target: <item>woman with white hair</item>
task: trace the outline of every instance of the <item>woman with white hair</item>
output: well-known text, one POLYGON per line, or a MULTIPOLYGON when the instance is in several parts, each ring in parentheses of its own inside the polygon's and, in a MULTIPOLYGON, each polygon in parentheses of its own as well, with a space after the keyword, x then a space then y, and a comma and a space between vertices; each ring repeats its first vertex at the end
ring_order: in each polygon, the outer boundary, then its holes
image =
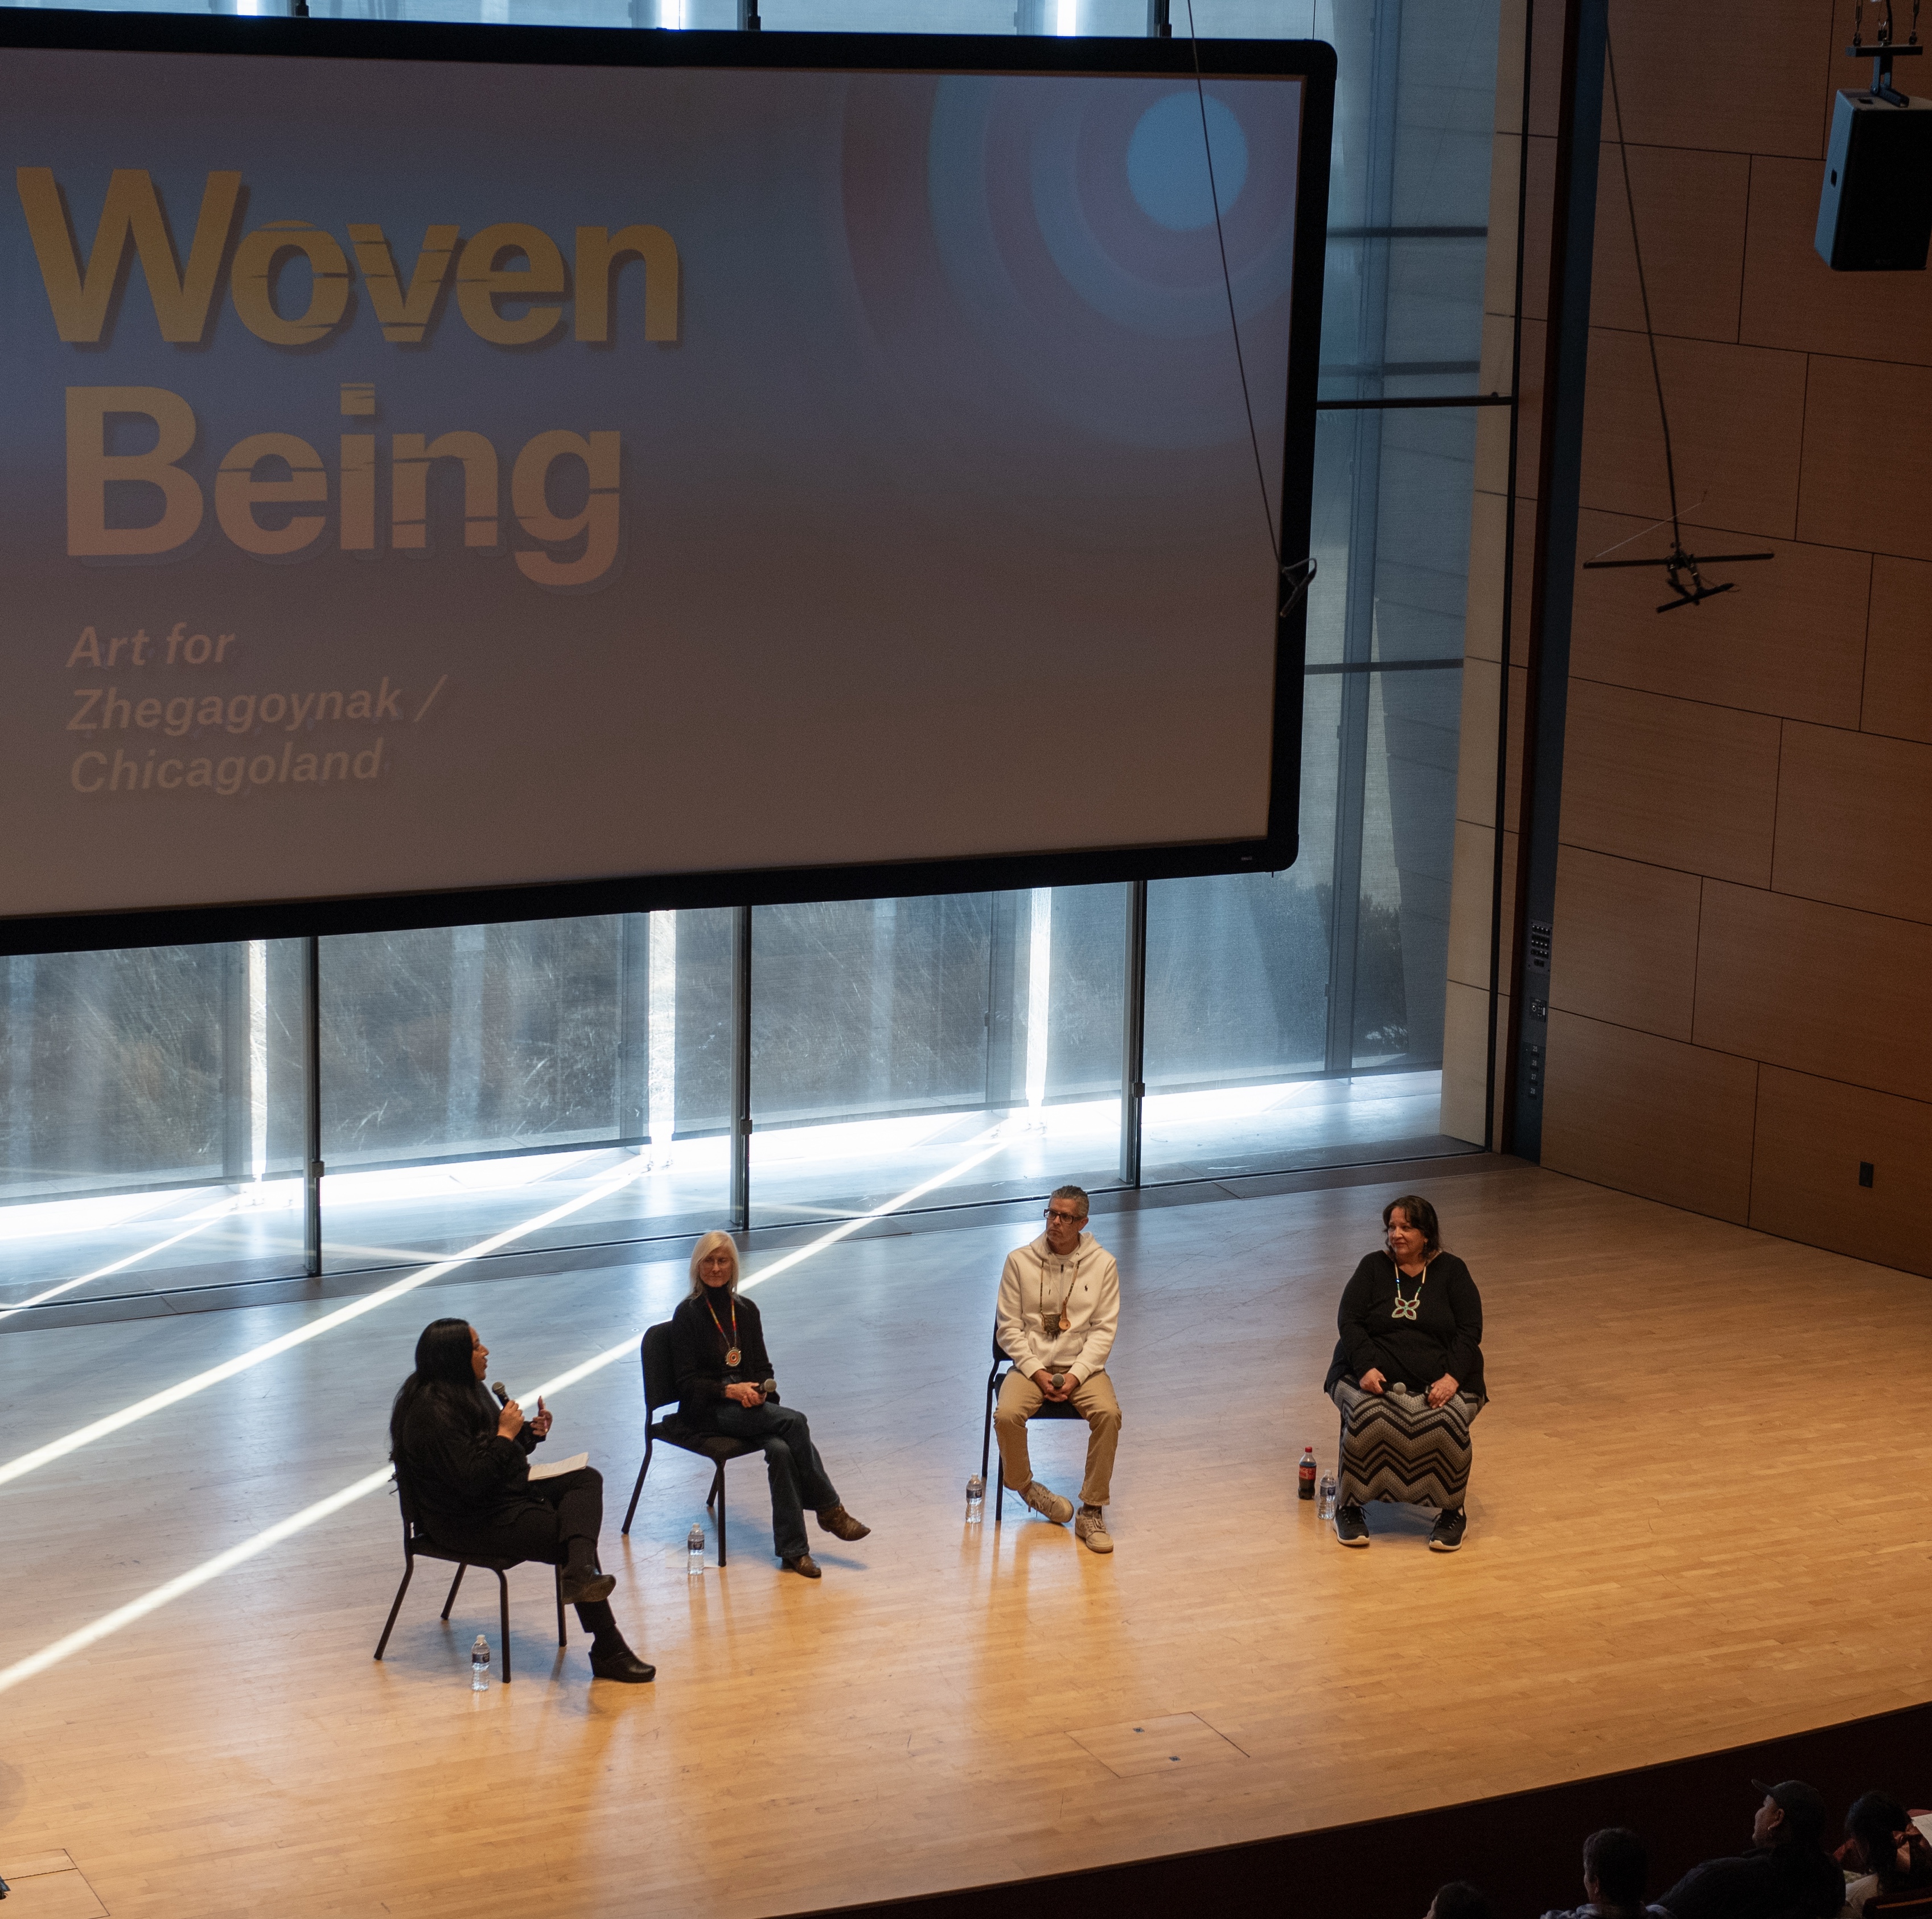
POLYGON ((700 1238, 691 1258, 691 1293, 674 1312, 670 1333, 671 1351, 682 1420, 698 1431, 761 1443, 766 1458, 772 1509, 775 1550, 785 1570, 813 1580, 822 1576, 808 1549, 803 1512, 812 1508, 822 1530, 844 1541, 861 1540, 870 1531, 845 1510, 826 1472, 802 1412, 779 1405, 757 1305, 740 1297, 737 1247, 728 1234, 716 1230, 700 1238))

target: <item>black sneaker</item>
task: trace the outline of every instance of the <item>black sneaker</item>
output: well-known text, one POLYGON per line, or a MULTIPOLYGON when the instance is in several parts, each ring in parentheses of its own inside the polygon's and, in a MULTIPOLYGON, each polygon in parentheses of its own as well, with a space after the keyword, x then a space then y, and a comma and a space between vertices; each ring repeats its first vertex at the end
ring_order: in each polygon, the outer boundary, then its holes
POLYGON ((1334 1526, 1338 1542, 1344 1546, 1366 1548, 1371 1543, 1363 1509, 1357 1504, 1338 1504, 1334 1516, 1334 1526))
POLYGON ((1451 1553, 1460 1549, 1466 1528, 1466 1518, 1462 1509, 1444 1510, 1439 1513, 1428 1542, 1431 1551, 1451 1553))

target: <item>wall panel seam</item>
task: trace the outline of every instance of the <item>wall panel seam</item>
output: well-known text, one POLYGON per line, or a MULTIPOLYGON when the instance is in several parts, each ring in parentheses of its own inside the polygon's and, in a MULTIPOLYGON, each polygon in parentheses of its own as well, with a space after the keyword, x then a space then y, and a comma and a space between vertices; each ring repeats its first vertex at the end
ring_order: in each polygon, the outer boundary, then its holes
MULTIPOLYGON (((1867 601, 1862 637, 1861 676, 1858 700, 1859 730, 1862 734, 1874 732, 1866 726, 1864 702, 1865 689, 1869 667, 1870 634, 1876 585, 1876 558, 1868 553, 1867 577, 1867 601)), ((1895 737, 1898 736, 1875 735, 1880 737, 1895 737)))
MULTIPOLYGON (((1828 553, 1855 554, 1868 558, 1875 554, 1923 565, 1928 563, 1922 554, 1894 553, 1867 545, 1855 545, 1812 538, 1766 535, 1749 528, 1727 527, 1694 519, 1694 508, 1679 514, 1682 525, 1693 530, 1773 541, 1778 545, 1828 553)), ((1623 508, 1585 507, 1582 511, 1608 518, 1639 520, 1642 516, 1623 508)), ((1654 524, 1659 526, 1669 523, 1666 518, 1654 524)))
MULTIPOLYGON (((1717 712, 1745 714, 1782 723, 1792 720, 1795 716, 1775 711, 1674 693, 1660 692, 1648 685, 1603 678, 1599 674, 1573 671, 1570 676, 1573 683, 1580 682, 1640 694, 1646 697, 1689 705, 1704 706, 1717 712)), ((1829 722, 1802 720, 1795 722, 1850 733, 1864 733, 1864 727, 1832 727, 1829 722)))
POLYGON ((1781 891, 1777 883, 1777 852, 1782 797, 1782 764, 1786 727, 1790 722, 1780 718, 1779 726, 1777 758, 1774 775, 1773 808, 1768 885, 1770 890, 1781 891))
MULTIPOLYGON (((1778 1065, 1778 1062, 1764 1062, 1751 1055, 1737 1053, 1693 1039, 1687 1041, 1624 1022, 1561 1006, 1553 1000, 1550 1003, 1552 1012, 1560 1012, 1568 1018, 1583 1021, 1599 1027, 1658 1039, 1660 1042, 1702 1052, 1714 1058, 1733 1060, 1750 1065, 1754 1069, 1762 1064, 1778 1065)), ((1873 1087, 1864 1090, 1880 1093, 1883 1089, 1873 1087)), ((1855 1082, 1837 1082, 1851 1085, 1855 1082)))
POLYGON ((1698 879, 1698 894, 1696 927, 1694 934, 1691 1021, 1692 1044, 1696 1044, 1700 1003, 1699 997, 1702 941, 1702 921, 1706 883, 1705 876, 1699 875, 1698 879))
MULTIPOLYGON (((1822 910, 1844 913, 1896 927, 1912 928, 1922 932, 1932 929, 1932 922, 1865 907, 1850 906, 1840 901, 1820 898, 1774 886, 1758 886, 1731 880, 1719 874, 1700 876, 1708 881, 1776 898, 1792 900, 1820 907, 1822 910)), ((1581 850, 1594 852, 1599 850, 1586 847, 1581 850)))
MULTIPOLYGON (((1737 344, 1744 345, 1742 328, 1745 289, 1750 277, 1750 214, 1756 154, 1747 156, 1744 225, 1739 258, 1740 265, 1737 313, 1734 337, 1737 344)), ((1802 480, 1802 451, 1800 473, 1802 480)))
MULTIPOLYGON (((1874 1098, 1898 1101, 1932 1110, 1932 1101, 1922 1100, 1887 1087, 1870 1085, 1861 1081, 1835 1078, 1804 1067, 1789 1066, 1780 1060, 1751 1060, 1760 1075, 1765 1069, 1811 1081, 1823 1086, 1833 1087, 1869 1095, 1874 1098)), ((1698 1049, 1714 1054, 1721 1053, 1722 1049, 1702 1045, 1698 1049)), ((1727 1054, 1730 1057, 1744 1059, 1750 1056, 1727 1054)), ((1572 1014, 1570 1018, 1586 1018, 1590 1016, 1572 1014)), ((1600 1024, 1612 1024, 1606 1021, 1597 1021, 1600 1024)))
POLYGON ((1836 1087, 1868 1094, 1874 1098, 1916 1105, 1932 1113, 1932 1099, 1919 1099, 1882 1087, 1867 1086, 1860 1082, 1834 1078, 1802 1068, 1790 1066, 1775 1060, 1759 1061, 1760 1084, 1765 1072, 1776 1073, 1812 1081, 1821 1086, 1836 1087))
POLYGON ((1655 871, 1670 873, 1702 880, 1706 876, 1692 868, 1672 866, 1665 862, 1638 859, 1626 854, 1606 852, 1597 847, 1559 836, 1559 848, 1587 853, 1594 857, 1655 871))
POLYGON ((1805 359, 1805 376, 1800 411, 1800 434, 1798 457, 1798 479, 1793 534, 1803 523, 1806 464, 1806 445, 1809 421, 1809 384, 1812 355, 1808 352, 1805 359))

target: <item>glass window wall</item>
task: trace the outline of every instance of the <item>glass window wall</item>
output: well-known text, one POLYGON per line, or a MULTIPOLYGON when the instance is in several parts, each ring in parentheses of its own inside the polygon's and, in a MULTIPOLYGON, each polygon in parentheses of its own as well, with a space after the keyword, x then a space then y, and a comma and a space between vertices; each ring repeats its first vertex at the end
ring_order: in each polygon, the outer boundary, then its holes
MULTIPOLYGON (((628 915, 322 939, 315 955, 323 1267, 332 1272, 422 1261, 501 1235, 506 1252, 678 1236, 727 1221, 737 1189, 758 1227, 1037 1195, 1064 1179, 1104 1189, 1137 1162, 1144 1180, 1180 1180, 1463 1150, 1436 1129, 1475 412, 1404 403, 1473 394, 1478 361, 1498 31, 1498 1, 1194 0, 1201 34, 1316 34, 1340 55, 1309 633, 1299 861, 1289 872, 1156 882, 1145 889, 1142 1101, 1126 1083, 1136 890, 1126 886, 628 915)), ((304 1084, 306 943, 293 941, 0 958, 0 1324, 20 1308, 301 1273, 310 1089, 304 1084)), ((1144 0, 760 0, 768 29, 1140 34, 1144 0)), ((739 0, 310 0, 318 16, 680 28, 736 25, 739 0)), ((285 0, 212 0, 217 11, 280 11, 285 0)))

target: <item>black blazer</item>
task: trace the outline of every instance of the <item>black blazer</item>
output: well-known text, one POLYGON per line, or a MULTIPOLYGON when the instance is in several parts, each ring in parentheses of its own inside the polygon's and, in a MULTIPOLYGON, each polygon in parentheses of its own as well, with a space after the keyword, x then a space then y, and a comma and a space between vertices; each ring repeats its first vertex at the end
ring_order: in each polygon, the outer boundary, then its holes
POLYGON ((1378 1251, 1363 1258, 1344 1290, 1337 1316, 1339 1337, 1323 1390, 1330 1393, 1342 1378, 1356 1383, 1370 1369, 1378 1369, 1389 1384, 1401 1382, 1420 1394, 1445 1372, 1456 1378, 1460 1390, 1486 1399, 1481 1351, 1482 1310, 1480 1295, 1465 1264, 1451 1253, 1439 1252, 1430 1261, 1423 1283, 1404 1278, 1400 1291, 1405 1300, 1419 1293, 1415 1320, 1395 1318, 1397 1270, 1387 1251, 1378 1251))
POLYGON ((496 1430, 501 1408, 479 1381, 471 1393, 436 1382, 421 1390, 406 1417, 396 1462, 406 1474, 417 1515, 438 1540, 501 1523, 541 1503, 528 1494, 528 1455, 540 1441, 527 1423, 515 1440, 502 1438, 496 1430))

